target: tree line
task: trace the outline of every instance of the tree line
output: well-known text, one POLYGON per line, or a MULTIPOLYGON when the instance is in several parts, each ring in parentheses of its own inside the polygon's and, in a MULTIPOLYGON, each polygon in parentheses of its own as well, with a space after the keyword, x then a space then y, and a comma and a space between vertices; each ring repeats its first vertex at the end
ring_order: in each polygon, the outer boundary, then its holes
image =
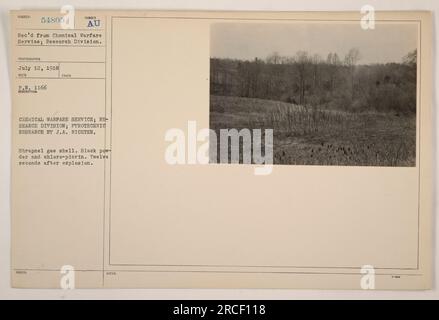
POLYGON ((211 94, 283 101, 304 106, 318 106, 323 108, 343 110, 354 112, 364 111, 395 112, 405 114, 411 114, 416 113, 416 69, 417 54, 416 50, 409 53, 397 63, 373 64, 360 64, 361 55, 358 49, 353 48, 342 58, 336 53, 330 52, 325 59, 316 54, 312 55, 305 51, 299 51, 293 56, 283 56, 275 52, 264 59, 256 58, 249 60, 210 58, 210 90, 211 94))

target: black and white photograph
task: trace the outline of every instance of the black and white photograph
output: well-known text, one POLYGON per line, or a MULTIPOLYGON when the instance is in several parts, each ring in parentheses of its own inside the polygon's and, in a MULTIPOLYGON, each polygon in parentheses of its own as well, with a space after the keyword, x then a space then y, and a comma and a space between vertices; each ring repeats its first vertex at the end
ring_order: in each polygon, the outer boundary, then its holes
MULTIPOLYGON (((273 129, 273 163, 288 165, 320 165, 404 167, 416 166, 417 73, 418 39, 418 24, 408 22, 376 22, 375 29, 363 29, 359 22, 298 22, 272 23, 268 22, 216 23, 211 26, 210 83, 210 128, 217 133, 222 129, 273 129)), ((240 163, 242 163, 242 148, 240 148, 240 163)))

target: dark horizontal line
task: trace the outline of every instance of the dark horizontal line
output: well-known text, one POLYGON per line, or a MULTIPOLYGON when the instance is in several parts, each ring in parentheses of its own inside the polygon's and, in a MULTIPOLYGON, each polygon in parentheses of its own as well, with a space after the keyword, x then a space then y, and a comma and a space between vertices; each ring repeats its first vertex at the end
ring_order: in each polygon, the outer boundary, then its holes
MULTIPOLYGON (((306 19, 284 18, 248 18, 232 17, 228 18, 224 17, 184 17, 162 16, 113 16, 110 18, 131 18, 140 19, 144 18, 149 19, 171 19, 194 20, 233 20, 256 21, 301 21, 305 22, 309 21, 330 22, 360 22, 360 19, 306 19)), ((418 19, 410 20, 401 20, 379 19, 375 19, 374 22, 422 22, 418 19)), ((294 12, 267 12, 275 14, 278 13, 282 14, 289 13, 296 13, 294 12)), ((254 11, 250 12, 255 14, 262 13, 268 13, 263 11, 254 11)), ((237 11, 235 12, 228 12, 231 13, 243 13, 243 11, 237 11)), ((311 13, 319 13, 317 12, 308 12, 311 13)))
POLYGON ((15 62, 18 63, 28 63, 26 62, 33 63, 105 63, 105 61, 69 61, 49 61, 29 60, 19 60, 15 62))
MULTIPOLYGON (((127 270, 107 269, 103 272, 123 272, 141 273, 145 272, 150 273, 175 273, 173 272, 182 273, 237 273, 264 274, 312 274, 335 275, 361 275, 361 273, 329 272, 299 272, 277 271, 273 272, 269 271, 216 271, 194 270, 127 270)), ((60 269, 14 269, 14 271, 30 271, 53 272, 60 272, 60 269)), ((391 276, 395 275, 402 276, 421 276, 424 274, 413 274, 379 273, 375 273, 375 275, 386 275, 391 276)), ((92 270, 74 270, 80 272, 102 272, 102 269, 98 270, 90 269, 92 270)))
POLYGON ((37 45, 39 44, 32 45, 34 44, 28 45, 22 45, 18 44, 15 46, 24 47, 72 47, 85 48, 83 47, 94 48, 105 47, 105 45, 94 46, 90 45, 37 45))
MULTIPOLYGON (((53 272, 59 272, 62 270, 60 269, 47 269, 29 268, 15 268, 12 270, 17 271, 34 271, 53 272)), ((82 272, 102 272, 102 269, 99 270, 95 269, 75 269, 75 271, 82 272)))
POLYGON ((42 28, 23 28, 19 27, 14 29, 19 30, 36 30, 53 31, 100 31, 104 32, 105 30, 105 28, 99 29, 60 29, 42 28))
POLYGON ((63 80, 105 80, 105 78, 80 78, 70 77, 72 78, 64 77, 57 77, 59 78, 53 77, 17 77, 16 79, 24 80, 25 79, 46 79, 63 80))
MULTIPOLYGON (((360 269, 363 267, 356 267, 350 266, 346 267, 338 266, 333 266, 329 267, 325 266, 322 267, 318 266, 282 266, 262 265, 258 266, 244 265, 207 265, 187 264, 183 265, 161 264, 118 264, 110 263, 109 266, 134 266, 157 267, 221 267, 252 268, 292 268, 315 269, 360 269)), ((374 269, 387 270, 418 270, 418 268, 402 268, 380 267, 374 267, 374 269)))

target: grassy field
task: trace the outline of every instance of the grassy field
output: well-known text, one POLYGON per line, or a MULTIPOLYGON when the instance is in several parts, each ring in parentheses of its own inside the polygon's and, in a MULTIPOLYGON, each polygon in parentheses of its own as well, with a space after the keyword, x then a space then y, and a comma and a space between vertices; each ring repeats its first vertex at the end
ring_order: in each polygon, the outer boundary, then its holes
POLYGON ((379 166, 415 166, 416 158, 416 117, 393 113, 379 113, 375 112, 359 113, 331 110, 323 110, 313 107, 305 107, 282 102, 249 98, 216 96, 211 95, 210 100, 210 128, 215 130, 235 128, 239 130, 243 128, 256 129, 274 129, 274 164, 320 165, 379 166))

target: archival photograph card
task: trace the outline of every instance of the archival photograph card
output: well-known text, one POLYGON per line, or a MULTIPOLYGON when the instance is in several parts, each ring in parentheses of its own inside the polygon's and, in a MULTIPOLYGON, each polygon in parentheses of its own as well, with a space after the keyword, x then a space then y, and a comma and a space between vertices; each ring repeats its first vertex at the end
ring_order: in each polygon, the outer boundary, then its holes
POLYGON ((432 238, 432 60, 431 13, 425 12, 265 12, 85 11, 66 10, 58 11, 11 11, 12 168, 12 286, 18 288, 269 288, 416 290, 431 288, 432 238))

